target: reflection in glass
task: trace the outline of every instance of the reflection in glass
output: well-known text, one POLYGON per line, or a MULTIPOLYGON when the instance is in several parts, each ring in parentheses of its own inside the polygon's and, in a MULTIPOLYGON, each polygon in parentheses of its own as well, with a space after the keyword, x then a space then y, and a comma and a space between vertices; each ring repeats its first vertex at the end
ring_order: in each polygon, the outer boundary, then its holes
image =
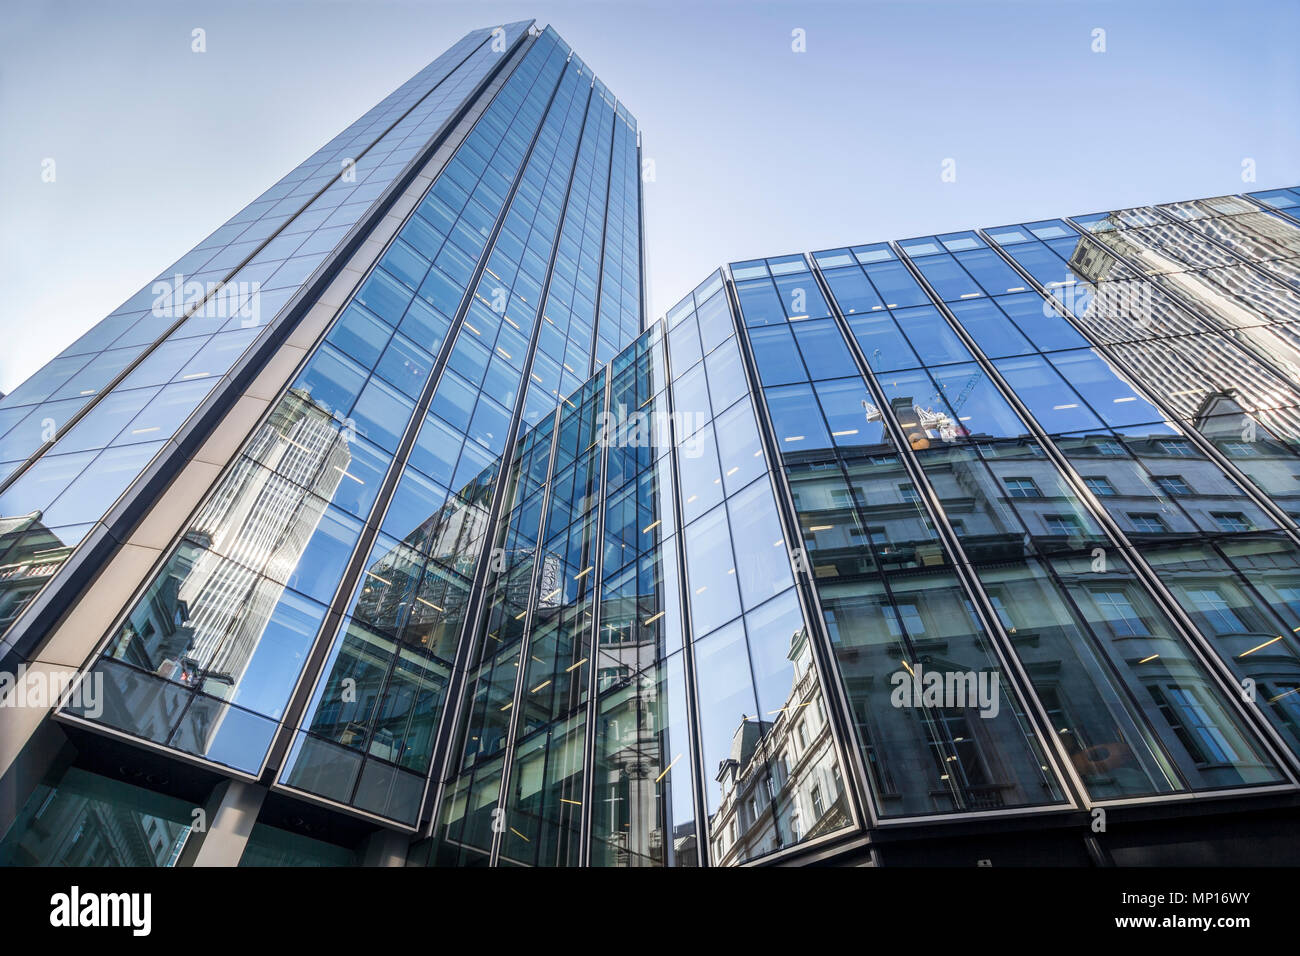
POLYGON ((0 844, 0 866, 111 867, 174 866, 191 831, 192 807, 184 801, 72 767, 63 773, 56 783, 39 784, 0 844))

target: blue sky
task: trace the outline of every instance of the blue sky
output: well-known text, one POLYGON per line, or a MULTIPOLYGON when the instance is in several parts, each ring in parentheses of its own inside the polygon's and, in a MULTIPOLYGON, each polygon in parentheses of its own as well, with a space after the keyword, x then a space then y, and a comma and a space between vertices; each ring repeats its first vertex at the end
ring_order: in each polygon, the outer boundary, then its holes
POLYGON ((434 0, 227 0, 223 2, 28 2, 8 6, 0 53, 0 280, 0 391, 8 391, 302 159, 473 27, 529 17, 554 25, 638 117, 656 178, 645 185, 650 303, 656 318, 715 267, 725 261, 1300 182, 1300 3, 1255 3, 914 0, 907 2, 438 2, 434 0), (192 28, 207 30, 207 53, 190 52, 192 28), (56 160, 56 182, 41 182, 41 162, 56 160), (1256 183, 1242 183, 1245 159, 1254 160, 1256 183), (791 50, 795 29, 804 30, 806 52, 791 50), (955 160, 956 181, 940 177, 945 159, 955 160), (1106 52, 1092 52, 1097 28, 1105 30, 1106 52))

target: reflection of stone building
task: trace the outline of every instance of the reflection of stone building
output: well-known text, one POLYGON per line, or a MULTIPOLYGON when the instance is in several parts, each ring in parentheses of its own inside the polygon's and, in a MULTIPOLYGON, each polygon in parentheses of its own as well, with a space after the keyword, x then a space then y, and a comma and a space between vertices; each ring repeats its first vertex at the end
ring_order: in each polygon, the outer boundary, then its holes
MULTIPOLYGON (((935 413, 930 427, 910 399, 896 399, 895 410, 906 429, 910 418, 918 421, 912 443, 952 525, 973 559, 1023 555, 1027 536, 1047 551, 1080 546, 1098 535, 1095 524, 1081 511, 1075 492, 1065 484, 1056 466, 1031 437, 999 438, 945 434, 950 417, 935 413)), ((1057 442, 1100 503, 1134 541, 1169 540, 1171 535, 1245 531, 1272 526, 1271 519, 1186 438, 1158 422, 1145 435, 1137 428, 1122 436, 1107 432, 1058 437, 1057 442)), ((838 536, 847 548, 868 537, 883 553, 908 553, 926 539, 911 482, 901 468, 890 465, 894 447, 888 443, 845 451, 848 456, 862 456, 852 468, 853 483, 867 523, 838 521, 818 534, 819 544, 838 536)), ((1284 504, 1300 500, 1296 486, 1297 458, 1261 428, 1252 442, 1241 441, 1241 410, 1229 396, 1217 396, 1206 404, 1206 417, 1196 423, 1263 488, 1284 504)), ((807 495, 810 486, 799 480, 795 487, 807 495)), ((787 454, 787 460, 797 465, 800 456, 787 454)), ((847 497, 837 507, 851 511, 847 497)), ((820 506, 835 510, 837 503, 827 501, 820 506)))
POLYGON ((66 545, 49 529, 42 524, 40 511, 29 514, 11 517, 0 517, 0 633, 4 632, 51 576, 56 572, 74 546, 66 545))
MULTIPOLYGON (((1219 323, 1229 326, 1245 326, 1300 319, 1300 301, 1275 279, 1264 277, 1192 229, 1197 223, 1170 222, 1145 211, 1141 222, 1130 215, 1136 211, 1126 210, 1089 225, 1098 243, 1131 262, 1166 289, 1186 295, 1196 311, 1209 310, 1219 323)), ((1295 230, 1277 218, 1264 216, 1250 230, 1256 246, 1255 253, 1276 254, 1286 252, 1283 242, 1295 230)), ((1070 264, 1087 267, 1091 257, 1077 251, 1070 264)))
POLYGON ((729 756, 720 763, 716 776, 722 796, 710 822, 710 843, 714 865, 730 865, 840 829, 851 822, 845 799, 840 772, 805 629, 793 633, 788 656, 793 666, 794 682, 788 699, 772 720, 745 716, 736 731, 729 756))
POLYGON ((116 653, 137 666, 220 697, 229 695, 252 658, 289 575, 296 566, 338 484, 346 477, 350 456, 347 437, 332 418, 304 394, 290 392, 253 436, 246 454, 228 472, 192 522, 185 537, 202 547, 182 577, 172 574, 170 587, 132 614, 116 653))
MULTIPOLYGON (((1234 259, 1191 228, 1207 229, 1204 222, 1170 223, 1143 211, 1125 210, 1088 225, 1097 244, 1081 237, 1068 264, 1086 283, 1065 300, 1087 331, 1102 342, 1113 343, 1144 387, 1168 401, 1185 419, 1195 418, 1198 406, 1213 390, 1231 387, 1254 409, 1262 410, 1260 420, 1293 435, 1300 432, 1300 419, 1288 399, 1277 394, 1271 374, 1262 366, 1232 358, 1208 336, 1185 334, 1214 329, 1250 347, 1294 381, 1300 380, 1300 353, 1289 327, 1274 324, 1300 321, 1300 299, 1293 288, 1234 259), (1143 278, 1114 276, 1120 265, 1110 252, 1125 258, 1143 272, 1143 278)), ((1250 222, 1236 222, 1236 231, 1247 230, 1259 252, 1283 252, 1282 239, 1295 243, 1295 227, 1266 215, 1250 222)), ((1242 216, 1209 222, 1233 222, 1242 216)))
POLYGON ((1300 518, 1300 460, 1290 446, 1257 420, 1260 416, 1249 415, 1240 405, 1235 392, 1217 392, 1207 396, 1197 411, 1193 423, 1199 432, 1212 442, 1261 490, 1294 517, 1300 518))
MULTIPOLYGON (((1088 556, 1099 532, 1053 464, 1029 438, 988 439, 979 435, 949 444, 931 430, 917 456, 1055 725, 1066 750, 1093 793, 1118 797, 1166 777, 1123 710, 1097 694, 1100 662, 1109 656, 1131 690, 1130 711, 1140 712, 1171 750, 1188 752, 1210 779, 1232 786, 1237 771, 1218 769, 1249 751, 1234 731, 1190 733, 1215 707, 1216 693, 1200 668, 1187 660, 1176 635, 1155 625, 1158 615, 1126 566, 1097 570, 1088 556), (1089 622, 1093 637, 1054 610, 1039 573, 1026 573, 1052 554, 1050 574, 1069 590, 1076 612, 1089 622), (1115 739, 1118 727, 1131 736, 1127 742, 1115 739)), ((1033 800, 1034 767, 1008 760, 994 727, 1014 719, 1005 709, 996 720, 979 719, 972 709, 936 708, 924 713, 890 706, 888 677, 908 660, 931 670, 978 672, 991 666, 979 623, 944 564, 911 482, 889 443, 837 449, 840 467, 827 467, 826 451, 786 454, 792 490, 806 529, 805 542, 872 772, 889 813, 998 808, 1033 800), (894 795, 926 791, 927 799, 893 806, 894 795)), ((1201 629, 1228 660, 1252 649, 1251 674, 1275 697, 1293 687, 1300 668, 1283 641, 1258 649, 1277 634, 1215 557, 1181 553, 1181 541, 1195 547, 1208 533, 1269 524, 1220 471, 1177 434, 1112 436, 1108 433, 1061 441, 1060 445, 1099 501, 1144 551, 1201 629)), ((1242 543, 1258 550, 1256 587, 1300 600, 1294 567, 1265 542, 1242 543)), ((904 419, 910 401, 894 403, 904 419)))
POLYGON ((24 824, 18 838, 7 842, 0 866, 48 865, 78 867, 173 866, 191 829, 146 805, 151 801, 161 804, 168 801, 118 782, 105 783, 91 775, 76 770, 70 772, 55 790, 49 791, 24 824))
MULTIPOLYGON (((543 554, 536 584, 537 599, 534 606, 540 610, 548 610, 560 607, 561 603, 560 599, 563 570, 563 561, 559 555, 550 552, 543 554)), ((523 607, 528 605, 527 582, 516 578, 510 580, 507 585, 510 589, 507 600, 511 605, 523 607)), ((511 566, 511 558, 507 555, 507 566, 511 566)))
POLYGON ((601 594, 601 626, 596 648, 598 710, 593 792, 595 796, 592 858, 607 866, 694 866, 698 860, 692 809, 676 807, 673 801, 688 788, 672 786, 675 775, 690 775, 685 727, 671 724, 671 709, 682 675, 663 661, 666 603, 676 601, 676 595, 663 593, 663 581, 635 575, 636 559, 627 566, 633 577, 620 588, 607 578, 601 594))
POLYGON ((328 796, 338 796, 333 787, 350 788, 353 776, 360 777, 362 789, 373 788, 379 795, 373 799, 404 815, 412 814, 421 796, 422 778, 408 770, 427 759, 469 597, 469 573, 482 546, 488 522, 489 497, 499 462, 488 467, 365 569, 344 629, 345 634, 327 677, 322 681, 290 779, 294 784, 328 796), (366 754, 363 770, 359 753, 366 754))
MULTIPOLYGON (((663 781, 677 756, 687 748, 686 740, 674 741, 667 725, 667 701, 662 698, 663 669, 651 667, 630 676, 610 678, 601 701, 599 723, 599 747, 594 788, 597 823, 593 851, 606 866, 665 866, 665 839, 673 839, 673 855, 692 854, 694 829, 691 825, 692 847, 684 847, 669 835, 675 832, 671 795, 663 781)), ((602 659, 609 652, 607 647, 601 648, 602 659)))

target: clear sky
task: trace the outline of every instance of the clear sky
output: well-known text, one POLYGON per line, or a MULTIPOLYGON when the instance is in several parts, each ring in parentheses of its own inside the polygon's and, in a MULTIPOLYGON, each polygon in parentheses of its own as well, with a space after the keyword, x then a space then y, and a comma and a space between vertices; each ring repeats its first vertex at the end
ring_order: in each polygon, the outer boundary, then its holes
POLYGON ((656 318, 715 267, 730 260, 1300 183, 1300 2, 912 0, 901 2, 465 2, 430 0, 25 1, 6 5, 0 62, 0 391, 7 392, 235 212, 471 28, 530 17, 553 25, 637 116, 656 178, 645 186, 650 306, 656 318), (207 53, 191 53, 191 29, 206 30, 207 53), (41 182, 42 160, 55 159, 55 182, 41 182), (804 31, 806 52, 791 49, 795 29, 804 31), (1093 52, 1095 29, 1105 30, 1105 52, 1093 52), (1246 159, 1253 160, 1256 183, 1241 180, 1246 159), (955 182, 940 176, 946 159, 954 160, 955 182))

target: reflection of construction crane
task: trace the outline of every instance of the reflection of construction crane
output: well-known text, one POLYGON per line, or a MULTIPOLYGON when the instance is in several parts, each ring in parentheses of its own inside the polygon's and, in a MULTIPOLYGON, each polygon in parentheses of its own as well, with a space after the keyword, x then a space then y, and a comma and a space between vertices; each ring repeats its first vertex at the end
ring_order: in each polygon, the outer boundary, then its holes
MULTIPOLYGON (((968 434, 968 430, 947 413, 915 404, 910 397, 894 399, 891 404, 907 439, 913 449, 919 450, 929 447, 931 440, 935 438, 945 442, 951 442, 968 434)), ((982 374, 976 371, 964 385, 961 393, 950 406, 955 413, 965 404, 982 374)), ((879 407, 863 399, 862 404, 867 422, 881 421, 882 417, 879 407)))
MULTIPOLYGON (((908 442, 913 449, 919 450, 929 447, 931 439, 936 438, 950 443, 966 431, 945 413, 915 405, 910 398, 898 398, 891 403, 908 442)), ((868 401, 862 400, 867 422, 881 421, 882 417, 880 410, 868 401)))

